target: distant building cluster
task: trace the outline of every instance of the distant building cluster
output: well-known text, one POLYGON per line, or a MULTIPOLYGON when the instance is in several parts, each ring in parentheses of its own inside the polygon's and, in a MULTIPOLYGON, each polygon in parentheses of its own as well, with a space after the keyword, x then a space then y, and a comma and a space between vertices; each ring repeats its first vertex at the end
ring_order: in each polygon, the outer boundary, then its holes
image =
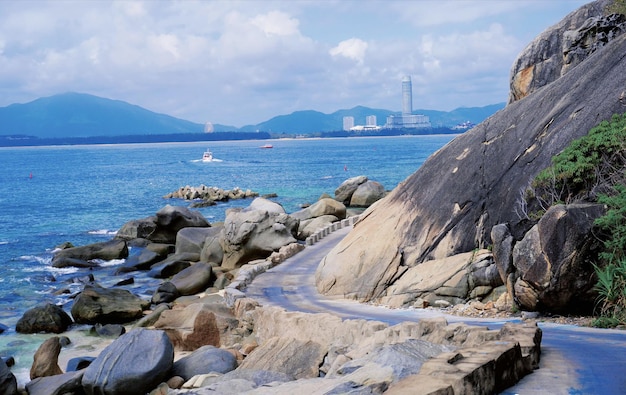
POLYGON ((343 117, 343 131, 372 131, 379 130, 383 128, 388 129, 407 129, 430 128, 431 124, 428 116, 423 115, 413 114, 412 103, 412 84, 410 75, 402 78, 402 115, 391 115, 387 117, 386 122, 382 127, 377 125, 376 115, 372 115, 366 116, 366 125, 354 125, 354 117, 349 116, 343 117))

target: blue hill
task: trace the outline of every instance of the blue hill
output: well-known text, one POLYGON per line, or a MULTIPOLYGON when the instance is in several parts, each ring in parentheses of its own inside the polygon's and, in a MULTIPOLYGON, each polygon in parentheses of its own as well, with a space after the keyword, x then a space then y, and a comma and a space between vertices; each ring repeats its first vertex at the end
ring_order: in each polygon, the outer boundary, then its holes
POLYGON ((6 107, 0 108, 0 135, 27 135, 41 138, 110 136, 133 135, 188 133, 203 133, 203 125, 150 111, 138 106, 117 100, 112 100, 86 94, 76 93, 65 93, 49 97, 41 98, 25 104, 13 104, 6 107))
MULTIPOLYGON (((25 104, 14 104, 0 108, 0 136, 17 136, 28 136, 43 139, 68 138, 80 138, 128 136, 144 136, 194 134, 203 134, 204 125, 147 110, 141 107, 117 100, 113 100, 82 93, 65 93, 48 97, 41 98, 25 104)), ((387 116, 400 113, 387 110, 358 106, 351 109, 339 110, 331 114, 326 114, 312 110, 295 112, 291 114, 276 116, 265 122, 240 128, 224 125, 214 124, 214 132, 253 133, 259 131, 274 134, 301 134, 342 131, 344 116, 353 116, 357 125, 364 125, 366 116, 376 115, 378 125, 384 125, 387 116)), ((504 107, 504 102, 484 107, 459 108, 449 112, 429 110, 414 110, 415 114, 429 115, 433 128, 449 128, 463 122, 479 123, 504 107)))

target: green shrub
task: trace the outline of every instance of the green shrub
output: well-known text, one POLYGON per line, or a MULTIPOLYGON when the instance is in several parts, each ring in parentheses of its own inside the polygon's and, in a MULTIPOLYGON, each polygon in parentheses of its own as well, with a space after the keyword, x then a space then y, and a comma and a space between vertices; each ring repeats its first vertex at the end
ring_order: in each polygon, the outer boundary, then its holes
POLYGON ((589 131, 588 135, 573 141, 570 145, 559 154, 552 158, 552 164, 537 175, 524 195, 528 209, 528 217, 533 218, 538 217, 537 212, 543 212, 553 205, 561 203, 570 203, 580 201, 596 201, 598 193, 613 193, 615 185, 624 184, 626 177, 624 170, 626 163, 626 114, 613 116, 610 122, 604 121, 589 131))
MULTIPOLYGON (((552 158, 551 166, 539 173, 523 195, 522 210, 529 219, 536 220, 552 205, 562 203, 571 203, 579 201, 596 201, 606 205, 607 210, 604 216, 597 219, 595 224, 599 232, 598 236, 603 243, 603 250, 596 259, 598 264, 594 265, 597 282, 594 288, 598 293, 598 304, 600 317, 594 321, 594 326, 611 327, 626 323, 626 114, 613 116, 611 121, 605 121, 590 130, 587 135, 574 141, 559 154, 552 158)), ((626 0, 620 1, 626 10, 626 0)))

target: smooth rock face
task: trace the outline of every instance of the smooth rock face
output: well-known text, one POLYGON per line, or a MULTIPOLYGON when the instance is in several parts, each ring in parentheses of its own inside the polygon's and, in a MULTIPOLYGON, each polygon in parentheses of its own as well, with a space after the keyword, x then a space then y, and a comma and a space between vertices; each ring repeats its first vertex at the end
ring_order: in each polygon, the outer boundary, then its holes
POLYGON ((220 347, 220 330, 218 326, 216 315, 212 312, 208 306, 200 303, 188 305, 185 309, 167 310, 162 312, 160 316, 154 325, 158 329, 162 329, 167 335, 176 349, 187 351, 192 351, 206 345, 220 347))
POLYGON ((78 261, 88 261, 98 259, 107 260, 127 258, 128 254, 128 248, 124 240, 114 239, 109 241, 82 246, 63 249, 55 253, 52 262, 52 267, 64 267, 77 265, 69 263, 63 261, 67 259, 78 261))
POLYGON ((224 231, 220 237, 220 243, 224 252, 222 267, 229 269, 233 269, 253 260, 267 257, 271 252, 279 250, 283 246, 296 242, 295 235, 297 234, 298 220, 286 214, 277 214, 259 210, 251 211, 229 212, 224 223, 224 231))
POLYGON ((147 270, 154 264, 162 260, 165 256, 158 253, 149 249, 143 249, 137 254, 130 255, 122 265, 118 266, 116 270, 116 274, 126 273, 141 270, 147 270))
POLYGON ((185 269, 175 275, 170 281, 176 288, 180 295, 192 295, 205 290, 210 284, 212 277, 212 267, 209 263, 203 262, 198 262, 185 269))
POLYGON ((159 278, 165 278, 170 277, 178 273, 184 269, 190 266, 192 262, 197 262, 200 258, 199 254, 189 253, 185 253, 181 254, 172 254, 162 261, 154 265, 152 265, 148 274, 150 277, 159 278))
POLYGON ((141 317, 145 302, 127 290, 119 289, 106 289, 96 285, 85 285, 83 291, 76 297, 71 310, 71 313, 76 323, 82 323, 91 324, 100 323, 104 324, 111 323, 125 323, 141 317))
POLYGON ((61 348, 60 337, 55 336, 44 341, 35 353, 33 359, 33 363, 30 370, 30 379, 32 380, 39 377, 53 376, 63 373, 58 364, 58 358, 61 348))
POLYGON ((247 209, 252 210, 261 210, 279 214, 285 214, 286 212, 282 205, 265 198, 261 197, 256 197, 250 204, 247 209))
POLYGON ((37 333, 41 332, 54 333, 61 333, 67 330, 69 326, 73 323, 71 317, 60 307, 49 303, 42 306, 37 306, 26 311, 23 316, 19 319, 16 325, 16 332, 21 333, 37 333))
MULTIPOLYGON (((72 371, 64 374, 58 374, 53 376, 39 377, 26 384, 26 388, 29 395, 55 395, 78 394, 82 393, 82 384, 81 384, 83 372, 72 371)), ((5 394, 5 392, 0 392, 1 393, 5 394)))
POLYGON ((142 219, 130 221, 123 225, 118 231, 116 235, 116 239, 130 240, 133 239, 146 239, 158 243, 174 244, 176 240, 176 235, 180 229, 188 227, 209 227, 210 225, 200 212, 189 210, 187 207, 166 205, 153 216, 142 219))
POLYGON ((253 369, 268 370, 286 374, 294 377, 297 379, 304 378, 319 377, 319 368, 326 352, 321 344, 311 341, 303 341, 282 337, 276 337, 269 340, 253 351, 241 364, 241 368, 246 369, 253 369))
MULTIPOLYGON (((179 231, 176 236, 176 246, 175 253, 194 253, 199 255, 201 253, 204 246, 205 240, 208 236, 214 235, 216 231, 209 227, 208 228, 188 227, 189 228, 184 228, 179 231)), ((219 232, 218 228, 217 232, 219 232)))
POLYGON ((525 309, 537 310, 561 311, 565 310, 592 311, 596 294, 592 291, 595 283, 594 270, 588 258, 589 252, 600 247, 592 231, 595 219, 604 214, 604 206, 599 204, 574 204, 552 206, 538 222, 513 249, 512 260, 518 279, 515 285, 515 296, 525 309))
MULTIPOLYGON (((445 318, 425 319, 415 322, 408 321, 392 326, 379 322, 360 320, 345 320, 333 315, 290 312, 274 307, 258 307, 251 310, 251 302, 242 300, 236 308, 238 316, 253 316, 254 334, 261 345, 250 353, 238 369, 221 377, 206 378, 201 385, 221 383, 220 389, 225 388, 229 378, 243 369, 273 364, 265 369, 290 375, 303 374, 299 380, 282 383, 267 384, 251 393, 260 394, 291 394, 295 393, 336 394, 378 394, 417 375, 421 378, 404 384, 394 394, 447 393, 439 391, 454 386, 456 393, 485 394, 499 392, 539 366, 541 331, 536 324, 504 324, 500 330, 490 330, 484 326, 472 326, 460 323, 448 324, 445 318), (440 371, 430 370, 428 375, 421 375, 421 371, 434 360, 438 361, 433 365, 440 371), (319 354, 324 361, 317 367, 319 354), (429 376, 435 377, 436 381, 430 384, 429 376), (481 387, 490 389, 481 392, 481 387), (317 354, 318 347, 323 351, 317 354), (324 378, 318 377, 323 372, 324 378)), ((199 394, 210 393, 198 388, 199 394)))
POLYGON ((328 198, 322 198, 312 205, 299 211, 289 214, 294 218, 296 218, 302 221, 327 215, 331 215, 343 220, 346 216, 346 206, 342 203, 334 199, 328 198))
POLYGON ((174 349, 166 334, 161 330, 134 329, 116 340, 104 349, 92 364, 85 369, 82 381, 83 388, 87 395, 98 395, 102 394, 115 395, 145 394, 167 378, 173 363, 174 349))
POLYGON ((339 220, 339 218, 335 216, 331 215, 325 215, 317 217, 310 219, 301 221, 298 229, 298 239, 303 240, 315 233, 316 231, 325 227, 339 220))
POLYGON ((17 381, 15 377, 6 364, 3 361, 0 365, 0 393, 8 395, 18 395, 17 385, 17 381))
POLYGON ((515 211, 522 192, 539 172, 551 164, 551 158, 569 145, 571 141, 584 135, 599 122, 625 110, 620 100, 626 85, 626 58, 620 55, 626 52, 626 36, 622 35, 610 42, 560 78, 522 100, 516 101, 471 130, 459 136, 433 155, 412 175, 394 189, 391 193, 364 212, 352 231, 326 256, 323 264, 325 268, 317 278, 318 289, 329 295, 350 295, 364 301, 381 294, 404 266, 412 267, 425 261, 463 253, 491 245, 490 230, 497 224, 518 222, 519 218, 515 211), (347 275, 337 276, 338 267, 347 275))
POLYGON ((375 181, 370 180, 358 186, 352 195, 350 201, 350 206, 359 207, 368 207, 385 196, 385 190, 382 184, 375 181))
POLYGON ((344 204, 349 204, 353 194, 360 185, 368 181, 368 178, 365 176, 358 176, 347 179, 335 190, 335 199, 340 202, 344 204))
POLYGON ((213 372, 224 374, 237 368, 237 360, 233 354, 226 350, 207 345, 199 348, 191 354, 180 359, 174 363, 172 371, 172 376, 180 376, 186 381, 190 379, 195 375, 206 374, 213 372))
POLYGON ((606 7, 612 2, 608 0, 592 1, 571 13, 562 20, 539 35, 523 50, 515 61, 511 73, 511 87, 509 99, 509 103, 516 101, 534 92, 564 75, 599 49, 626 31, 625 22, 626 18, 622 15, 604 15, 606 7))
POLYGON ((214 264, 218 266, 222 263, 223 259, 224 253, 220 244, 220 240, 221 234, 223 230, 223 226, 215 227, 212 227, 213 231, 209 233, 209 234, 204 241, 203 247, 200 256, 200 260, 203 262, 208 262, 214 264))

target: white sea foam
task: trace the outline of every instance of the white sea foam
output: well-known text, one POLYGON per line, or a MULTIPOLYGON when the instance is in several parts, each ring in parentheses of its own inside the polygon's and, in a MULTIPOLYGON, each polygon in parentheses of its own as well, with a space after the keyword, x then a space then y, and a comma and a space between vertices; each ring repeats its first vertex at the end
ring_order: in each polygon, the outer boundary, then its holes
POLYGON ((117 234, 117 230, 114 231, 106 229, 102 229, 98 230, 94 230, 88 231, 89 234, 96 235, 115 235, 117 234))
POLYGON ((20 260, 27 261, 35 261, 43 265, 48 266, 50 265, 52 261, 52 257, 45 257, 33 255, 24 255, 19 257, 20 260))
POLYGON ((125 262, 125 259, 115 259, 111 260, 94 260, 94 262, 96 262, 102 267, 107 267, 116 266, 121 264, 125 262))

